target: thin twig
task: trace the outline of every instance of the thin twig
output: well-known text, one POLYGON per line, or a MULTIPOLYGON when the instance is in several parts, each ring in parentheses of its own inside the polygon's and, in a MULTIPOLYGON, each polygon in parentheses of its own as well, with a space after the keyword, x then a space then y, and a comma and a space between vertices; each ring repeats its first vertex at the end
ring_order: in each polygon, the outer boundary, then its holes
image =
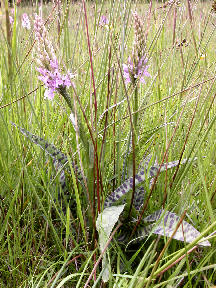
MULTIPOLYGON (((93 63, 90 42, 88 27, 87 14, 86 9, 85 0, 82 1, 83 5, 84 12, 85 18, 86 30, 88 46, 90 60, 91 68, 91 74, 93 86, 95 102, 94 101, 95 111, 95 133, 97 134, 97 100, 95 83, 94 74, 93 63)), ((94 153, 96 166, 97 184, 97 197, 98 211, 100 214, 100 185, 99 181, 100 181, 99 173, 99 169, 98 165, 99 165, 98 161, 97 142, 97 136, 95 138, 95 142, 94 153)))
POLYGON ((97 268, 97 267, 102 259, 104 254, 106 251, 112 239, 116 232, 120 227, 121 225, 122 227, 122 223, 119 223, 117 227, 115 228, 110 237, 106 243, 103 250, 100 255, 96 263, 95 264, 93 269, 86 283, 85 284, 84 288, 86 288, 88 285, 91 279, 97 268))

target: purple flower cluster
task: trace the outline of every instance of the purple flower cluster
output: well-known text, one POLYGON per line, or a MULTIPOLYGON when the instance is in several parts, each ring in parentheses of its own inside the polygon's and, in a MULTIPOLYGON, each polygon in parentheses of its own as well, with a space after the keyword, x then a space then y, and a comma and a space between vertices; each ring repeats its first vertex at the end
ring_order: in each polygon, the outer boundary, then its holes
POLYGON ((137 65, 134 64, 130 56, 128 59, 128 63, 127 64, 123 64, 123 75, 125 79, 126 83, 130 83, 130 82, 134 83, 135 81, 139 79, 141 81, 139 82, 145 83, 145 77, 149 77, 151 76, 148 71, 148 67, 149 67, 147 64, 148 60, 144 56, 140 58, 137 65))
MULTIPOLYGON (((54 93, 58 88, 65 87, 70 87, 71 85, 71 80, 68 74, 66 75, 61 75, 59 71, 58 65, 57 61, 55 64, 57 64, 55 68, 51 71, 47 69, 43 68, 37 68, 38 71, 41 75, 37 78, 42 81, 47 89, 46 90, 44 96, 49 99, 52 100, 54 97, 54 93)), ((51 65, 54 63, 50 63, 51 65)))
POLYGON ((54 97, 54 92, 58 91, 58 89, 69 87, 72 85, 71 78, 74 76, 68 72, 66 75, 62 75, 60 72, 58 61, 55 54, 54 49, 50 40, 49 41, 48 33, 45 27, 41 18, 36 13, 35 15, 34 28, 36 43, 37 41, 36 50, 37 57, 36 61, 39 67, 38 66, 37 70, 40 74, 39 78, 44 84, 46 88, 45 95, 44 93, 45 98, 52 100, 54 97))
POLYGON ((31 27, 30 21, 28 16, 25 12, 22 16, 22 27, 27 29, 28 31, 29 29, 30 31, 31 27))

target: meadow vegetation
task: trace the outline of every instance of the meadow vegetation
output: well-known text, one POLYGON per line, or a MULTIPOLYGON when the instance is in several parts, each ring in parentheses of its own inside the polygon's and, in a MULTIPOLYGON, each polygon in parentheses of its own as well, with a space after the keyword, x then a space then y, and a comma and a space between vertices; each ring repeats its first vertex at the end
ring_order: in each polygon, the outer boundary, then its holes
POLYGON ((0 9, 0 179, 0 287, 131 287, 215 287, 216 283, 216 136, 216 82, 215 54, 216 4, 211 1, 170 1, 165 3, 121 0, 115 1, 69 1, 29 5, 16 4, 12 7, 4 0, 0 9))

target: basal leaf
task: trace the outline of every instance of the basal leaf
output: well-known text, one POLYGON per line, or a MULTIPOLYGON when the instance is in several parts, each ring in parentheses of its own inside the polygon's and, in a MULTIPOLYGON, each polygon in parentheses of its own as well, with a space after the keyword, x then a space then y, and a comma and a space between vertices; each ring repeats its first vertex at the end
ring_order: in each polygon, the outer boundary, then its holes
MULTIPOLYGON (((119 200, 124 196, 131 190, 133 189, 133 177, 130 177, 105 199, 104 206, 105 208, 108 207, 112 206, 115 202, 119 200)), ((140 171, 135 175, 135 186, 139 185, 140 184, 146 180, 146 178, 152 178, 156 176, 159 168, 158 164, 151 166, 148 170, 148 165, 146 168, 145 164, 140 171)), ((175 161, 174 161, 166 163, 161 166, 160 172, 164 171, 167 169, 173 168, 179 164, 179 160, 175 161)), ((185 159, 181 161, 181 165, 187 162, 189 160, 185 159)))
MULTIPOLYGON (((119 218, 119 217, 123 210, 125 206, 126 205, 121 205, 119 206, 115 206, 109 207, 103 210, 103 212, 99 214, 96 223, 96 227, 99 234, 99 241, 100 249, 101 253, 104 250, 106 242, 107 242, 114 227, 119 218)), ((102 261, 102 265, 104 270, 103 275, 102 277, 104 282, 107 282, 109 279, 109 274, 108 261, 105 253, 102 261)))
POLYGON ((68 161, 67 156, 65 155, 52 144, 48 143, 47 141, 31 133, 23 128, 17 126, 16 124, 12 123, 13 126, 18 128, 23 135, 27 137, 30 141, 34 143, 38 146, 53 158, 54 160, 59 162, 60 164, 65 165, 68 161))
MULTIPOLYGON (((104 208, 109 207, 111 206, 122 197, 132 189, 133 189, 133 177, 130 177, 112 193, 105 199, 104 208)), ((140 184, 145 181, 146 178, 146 174, 144 170, 141 171, 135 175, 135 186, 139 185, 140 184)), ((157 168, 153 167, 151 167, 150 171, 149 169, 149 174, 147 177, 151 177, 155 176, 157 172, 157 168)))
MULTIPOLYGON (((48 143, 47 141, 42 138, 35 135, 28 131, 23 128, 20 127, 13 123, 12 124, 13 126, 19 129, 21 133, 25 136, 32 142, 38 146, 54 159, 54 165, 58 166, 58 170, 63 168, 67 165, 68 161, 68 160, 67 156, 58 149, 52 144, 48 143)), ((73 168, 75 169, 78 180, 83 181, 81 173, 78 168, 73 162, 72 164, 73 168)))
POLYGON ((53 164, 55 168, 57 174, 60 170, 59 180, 63 193, 67 193, 66 179, 64 170, 61 168, 63 168, 62 165, 60 165, 58 161, 55 160, 54 159, 53 164))
MULTIPOLYGON (((167 211, 165 211, 161 209, 150 215, 145 218, 144 219, 145 222, 150 222, 159 221, 153 228, 152 233, 159 235, 170 237, 174 231, 178 222, 180 221, 180 217, 175 214, 175 213, 167 211)), ((190 243, 193 241, 199 236, 200 236, 200 232, 195 229, 192 225, 185 221, 183 221, 179 228, 177 230, 173 238, 180 241, 187 241, 185 242, 190 243)), ((201 246, 211 246, 209 241, 203 239, 203 241, 198 243, 201 246)), ((146 236, 146 232, 144 229, 144 233, 142 234, 146 236)))
POLYGON ((144 202, 145 191, 146 193, 144 186, 141 186, 136 188, 136 192, 134 196, 134 199, 133 204, 136 210, 139 211, 141 208, 144 202))
MULTIPOLYGON (((60 202, 63 210, 64 210, 67 204, 70 203, 70 207, 76 207, 76 205, 75 201, 71 196, 68 190, 68 188, 66 184, 66 179, 65 170, 66 170, 70 173, 70 169, 67 169, 68 159, 66 155, 59 150, 52 144, 48 143, 47 141, 31 133, 23 128, 17 126, 16 124, 12 123, 13 126, 18 128, 21 133, 25 136, 32 142, 38 146, 43 150, 50 156, 51 156, 53 160, 53 164, 55 169, 56 175, 59 174, 59 182, 61 186, 61 190, 58 190, 58 198, 59 204, 60 202)), ((72 166, 74 169, 77 177, 80 182, 82 183, 83 179, 82 175, 80 171, 76 165, 72 162, 72 166)))

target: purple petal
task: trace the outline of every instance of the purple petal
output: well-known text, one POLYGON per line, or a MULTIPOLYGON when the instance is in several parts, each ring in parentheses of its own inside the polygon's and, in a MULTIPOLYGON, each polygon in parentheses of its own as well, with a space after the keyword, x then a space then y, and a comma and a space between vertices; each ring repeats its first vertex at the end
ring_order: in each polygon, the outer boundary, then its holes
POLYGON ((105 15, 102 15, 99 23, 100 26, 108 25, 109 23, 109 21, 105 15))
POLYGON ((129 70, 127 65, 125 64, 123 64, 123 72, 125 73, 129 73, 129 70))
POLYGON ((44 95, 45 99, 48 98, 49 100, 53 100, 54 96, 54 90, 52 89, 46 89, 44 95))
POLYGON ((50 63, 51 68, 56 69, 57 71, 58 67, 58 62, 56 57, 55 59, 51 60, 50 63))

